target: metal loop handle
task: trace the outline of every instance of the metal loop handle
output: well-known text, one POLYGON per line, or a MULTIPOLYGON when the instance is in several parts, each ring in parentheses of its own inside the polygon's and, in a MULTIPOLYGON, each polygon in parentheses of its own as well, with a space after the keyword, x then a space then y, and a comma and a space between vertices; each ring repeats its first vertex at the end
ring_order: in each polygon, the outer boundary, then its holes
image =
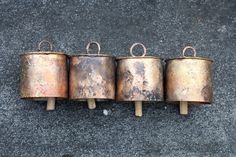
POLYGON ((48 43, 49 47, 50 47, 50 51, 52 51, 52 43, 46 40, 41 40, 43 41, 39 42, 38 46, 38 50, 41 51, 41 47, 42 43, 48 43))
POLYGON ((136 57, 133 53, 133 49, 134 47, 139 45, 142 46, 143 50, 143 54, 140 56, 143 57, 146 55, 146 50, 147 50, 145 46, 141 43, 134 43, 130 48, 130 52, 131 56, 136 57))
POLYGON ((187 49, 191 49, 193 53, 193 56, 196 57, 196 49, 190 46, 186 46, 183 50, 182 55, 183 57, 187 57, 185 55, 185 53, 187 49))
POLYGON ((87 54, 89 54, 89 49, 92 44, 96 44, 98 49, 97 54, 101 54, 100 53, 101 48, 99 43, 97 42, 91 41, 93 42, 89 42, 86 47, 87 54))

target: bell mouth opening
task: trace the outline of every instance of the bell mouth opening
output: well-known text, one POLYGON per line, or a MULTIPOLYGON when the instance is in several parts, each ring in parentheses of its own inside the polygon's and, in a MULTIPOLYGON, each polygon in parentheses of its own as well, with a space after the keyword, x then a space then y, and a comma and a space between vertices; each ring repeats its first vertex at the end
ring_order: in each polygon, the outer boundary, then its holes
POLYGON ((69 98, 66 97, 21 97, 21 99, 29 100, 38 101, 47 101, 48 99, 49 98, 55 98, 57 100, 64 100, 69 98))
POLYGON ((118 99, 115 100, 118 102, 138 102, 139 101, 147 103, 150 102, 160 102, 160 103, 165 101, 163 99, 153 100, 128 100, 122 99, 124 100, 118 99))
POLYGON ((102 101, 112 101, 116 99, 113 98, 69 98, 69 100, 74 101, 82 101, 80 102, 84 101, 85 102, 90 99, 94 99, 94 100, 99 102, 102 101))
MULTIPOLYGON (((183 100, 186 102, 188 102, 188 104, 194 104, 199 105, 210 104, 213 102, 211 101, 189 101, 183 100)), ((170 101, 166 100, 167 103, 169 104, 173 104, 177 105, 181 102, 179 101, 170 101)))

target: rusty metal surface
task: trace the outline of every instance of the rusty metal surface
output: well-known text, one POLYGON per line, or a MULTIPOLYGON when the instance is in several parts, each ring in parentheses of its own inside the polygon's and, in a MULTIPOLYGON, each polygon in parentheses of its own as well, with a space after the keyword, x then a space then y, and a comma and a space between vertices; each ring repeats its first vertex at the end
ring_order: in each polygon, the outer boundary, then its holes
POLYGON ((48 98, 46 97, 67 98, 68 94, 68 92, 67 59, 66 55, 60 53, 60 54, 44 52, 40 51, 42 52, 37 52, 29 53, 21 55, 21 73, 20 94, 21 98, 36 99, 34 100, 41 99, 39 100, 48 98))
POLYGON ((91 99, 115 99, 115 58, 111 56, 103 54, 100 54, 100 46, 99 44, 95 42, 91 42, 91 44, 94 43, 98 46, 98 54, 89 54, 88 52, 90 44, 90 42, 88 45, 86 49, 87 49, 87 54, 79 55, 74 55, 70 57, 70 79, 69 83, 70 89, 70 99, 78 100, 91 99))
POLYGON ((161 63, 159 59, 145 58, 141 58, 143 59, 124 59, 118 60, 117 73, 117 90, 116 97, 118 101, 163 101, 163 88, 162 67, 161 63))
POLYGON ((113 57, 105 57, 99 56, 101 57, 79 56, 75 56, 70 58, 70 99, 86 99, 90 98, 99 99, 114 99, 115 95, 115 61, 113 57))
MULTIPOLYGON (((209 59, 204 59, 196 57, 185 57, 183 52, 183 57, 169 60, 167 60, 166 65, 167 63, 166 74, 166 101, 170 102, 183 101, 193 102, 198 104, 203 103, 211 103, 213 98, 212 83, 212 64, 213 62, 209 59)), ((193 55, 196 56, 196 54, 193 55)))
MULTIPOLYGON (((153 57, 145 57, 146 51, 146 49, 142 44, 145 53, 140 57, 135 56, 131 53, 132 57, 133 58, 122 57, 118 58, 117 63, 117 83, 116 100, 121 101, 163 101, 163 72, 161 63, 160 59, 153 57)), ((141 45, 141 44, 134 44, 134 46, 139 45, 141 45)), ((131 46, 130 53, 131 51, 132 52, 132 48, 131 46)))

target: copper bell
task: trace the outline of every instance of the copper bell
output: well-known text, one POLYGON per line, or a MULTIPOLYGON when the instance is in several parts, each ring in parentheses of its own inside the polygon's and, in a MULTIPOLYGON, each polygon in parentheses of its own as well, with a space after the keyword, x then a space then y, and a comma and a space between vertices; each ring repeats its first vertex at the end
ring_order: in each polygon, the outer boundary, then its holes
POLYGON ((20 94, 21 98, 25 99, 40 100, 47 100, 47 110, 55 110, 55 99, 63 99, 67 98, 68 94, 68 89, 67 66, 67 57, 64 53, 52 51, 52 45, 49 41, 43 40, 38 45, 39 51, 25 53, 20 55, 21 65, 21 73, 20 94), (40 51, 41 44, 48 43, 50 47, 50 51, 40 51))
POLYGON ((180 102, 180 114, 184 115, 188 115, 188 103, 201 104, 207 104, 211 103, 213 98, 212 83, 212 65, 213 61, 207 58, 200 57, 196 57, 196 51, 192 46, 188 46, 183 49, 182 57, 170 59, 166 61, 167 66, 166 75, 166 90, 167 102, 171 102, 173 103, 180 102), (189 57, 185 56, 186 49, 191 49, 193 53, 193 57, 189 57))
POLYGON ((89 109, 93 109, 97 107, 96 106, 95 100, 114 99, 115 97, 115 60, 113 56, 108 55, 100 53, 100 47, 99 43, 95 42, 89 42, 86 48, 87 54, 74 55, 70 57, 70 80, 69 84, 70 88, 70 99, 75 100, 87 100, 89 109), (90 54, 89 49, 91 44, 96 44, 98 49, 97 54, 90 54))
POLYGON ((160 58, 152 56, 146 56, 146 49, 144 45, 140 43, 135 43, 130 47, 130 51, 131 57, 121 57, 117 58, 117 86, 116 99, 119 101, 131 101, 135 102, 135 115, 141 117, 142 115, 142 101, 163 101, 163 72, 160 58), (133 53, 133 48, 136 46, 142 46, 144 52, 142 56, 135 56, 133 53))

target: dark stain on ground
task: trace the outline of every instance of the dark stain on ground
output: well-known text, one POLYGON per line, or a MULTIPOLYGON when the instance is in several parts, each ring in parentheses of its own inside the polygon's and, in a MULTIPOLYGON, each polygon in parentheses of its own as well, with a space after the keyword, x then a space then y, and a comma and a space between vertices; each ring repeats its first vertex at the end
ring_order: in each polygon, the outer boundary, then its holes
POLYGON ((66 154, 62 155, 62 157, 74 157, 74 155, 69 154, 66 154))

